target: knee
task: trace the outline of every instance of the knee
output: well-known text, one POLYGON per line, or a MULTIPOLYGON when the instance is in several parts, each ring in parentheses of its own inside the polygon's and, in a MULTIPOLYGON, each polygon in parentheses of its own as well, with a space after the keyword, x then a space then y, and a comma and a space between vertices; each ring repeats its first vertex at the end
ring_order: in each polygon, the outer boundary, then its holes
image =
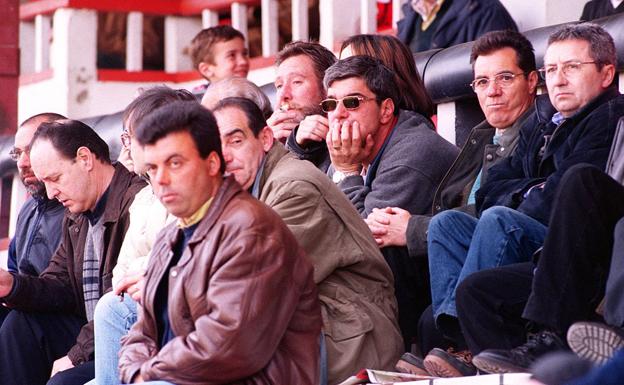
POLYGON ((517 210, 504 206, 493 206, 483 211, 479 221, 499 220, 501 218, 507 218, 519 213, 517 210))
POLYGON ((456 221, 461 217, 467 215, 461 212, 453 210, 447 210, 434 215, 431 219, 428 228, 428 235, 436 234, 443 230, 451 228, 451 224, 456 221))

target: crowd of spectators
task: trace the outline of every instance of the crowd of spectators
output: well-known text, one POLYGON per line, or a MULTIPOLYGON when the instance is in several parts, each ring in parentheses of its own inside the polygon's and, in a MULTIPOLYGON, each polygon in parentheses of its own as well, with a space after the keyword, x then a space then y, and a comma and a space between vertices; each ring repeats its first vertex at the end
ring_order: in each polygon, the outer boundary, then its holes
MULTIPOLYGON (((590 23, 563 25, 549 36, 542 67, 537 68, 533 47, 498 1, 422 0, 406 4, 407 15, 399 35, 412 17, 417 33, 407 40, 385 35, 354 35, 343 42, 338 56, 318 43, 299 41, 286 44, 276 57, 276 110, 261 89, 246 79, 250 64, 243 34, 226 25, 200 31, 190 46, 196 70, 206 79, 200 102, 192 92, 159 86, 143 90, 124 110, 120 159, 111 161, 108 146, 87 124, 53 113, 36 114, 19 125, 11 154, 30 197, 19 212, 15 238, 10 242, 8 271, 0 269, 0 380, 4 384, 272 384, 335 385, 366 367, 436 377, 534 371, 533 384, 616 384, 624 363, 624 240, 624 171, 621 147, 624 128, 624 97, 617 91, 615 43, 603 27, 590 23), (472 87, 486 120, 476 125, 461 148, 439 136, 433 123, 434 107, 409 50, 439 47, 471 39, 472 87), (475 24, 469 18, 479 18, 485 30, 451 31, 475 24), (548 93, 536 95, 540 82, 548 93), (471 12, 458 12, 474 1, 471 12)), ((583 11, 594 16, 600 1, 593 0, 583 11)))

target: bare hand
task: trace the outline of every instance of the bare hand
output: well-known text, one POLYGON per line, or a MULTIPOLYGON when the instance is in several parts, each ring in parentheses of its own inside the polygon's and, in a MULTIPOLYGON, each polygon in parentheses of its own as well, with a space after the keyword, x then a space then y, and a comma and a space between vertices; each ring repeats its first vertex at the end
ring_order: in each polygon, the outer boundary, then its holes
POLYGON ((323 141, 326 137, 329 130, 329 123, 327 118, 320 115, 309 115, 300 122, 296 135, 296 141, 300 146, 305 147, 310 141, 319 142, 323 141))
POLYGON ((129 294, 133 300, 140 304, 144 287, 144 272, 132 272, 125 275, 114 290, 114 295, 120 295, 125 292, 129 294))
POLYGON ((11 291, 12 290, 14 278, 13 275, 6 271, 2 269, 0 269, 0 298, 7 296, 11 291))
POLYGON ((371 154, 374 142, 371 134, 367 135, 366 138, 362 138, 359 124, 357 121, 352 123, 348 121, 341 122, 333 122, 327 134, 326 141, 332 164, 336 170, 343 172, 357 172, 362 169, 362 164, 371 154))
POLYGON ((407 245, 406 234, 408 224, 411 214, 406 210, 396 207, 388 207, 384 209, 374 208, 367 218, 366 222, 377 243, 380 247, 393 246, 403 246, 407 245))
POLYGON ((297 127, 304 118, 304 116, 302 112, 298 110, 283 111, 278 109, 267 120, 267 124, 271 129, 275 138, 283 143, 291 133, 293 129, 297 127))
POLYGON ((70 359, 69 360, 68 356, 64 356, 64 357, 58 359, 54 361, 52 371, 50 377, 51 378, 59 372, 73 368, 74 366, 70 359))

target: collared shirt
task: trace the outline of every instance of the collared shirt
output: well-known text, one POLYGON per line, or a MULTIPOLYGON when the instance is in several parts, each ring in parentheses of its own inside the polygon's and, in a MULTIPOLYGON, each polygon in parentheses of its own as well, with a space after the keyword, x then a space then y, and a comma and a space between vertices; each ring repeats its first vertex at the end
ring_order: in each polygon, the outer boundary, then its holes
POLYGON ((612 5, 614 9, 618 7, 624 0, 610 0, 612 5))
POLYGON ((431 25, 436 18, 437 15, 441 7, 444 2, 444 0, 438 0, 434 5, 430 12, 426 15, 425 15, 421 13, 420 14, 423 20, 421 26, 421 30, 424 31, 431 25))
POLYGON ((97 202, 95 207, 93 210, 87 211, 84 214, 87 218, 92 226, 99 221, 104 212, 108 196, 110 185, 109 186, 102 195, 97 202))
POLYGON ((257 171, 250 193, 257 199, 259 199, 260 191, 260 181, 263 174, 265 163, 267 157, 265 153, 257 171))
POLYGON ((178 226, 181 228, 186 228, 192 226, 202 220, 211 204, 213 198, 211 197, 193 214, 187 218, 178 218, 178 226))

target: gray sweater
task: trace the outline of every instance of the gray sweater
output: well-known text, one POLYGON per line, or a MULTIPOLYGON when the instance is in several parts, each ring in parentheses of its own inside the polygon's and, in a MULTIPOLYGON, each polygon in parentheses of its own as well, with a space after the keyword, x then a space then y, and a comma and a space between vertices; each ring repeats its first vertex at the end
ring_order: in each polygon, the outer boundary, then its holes
MULTIPOLYGON (((362 216, 366 218, 373 208, 384 208, 390 206, 400 207, 414 214, 425 214, 430 212, 435 190, 459 152, 458 148, 444 139, 434 131, 430 121, 418 113, 400 110, 397 123, 390 134, 390 138, 377 156, 378 160, 376 167, 369 167, 369 183, 367 184, 362 176, 348 176, 337 185, 348 197, 362 216)), ((334 170, 331 166, 328 171, 331 178, 334 170)))

